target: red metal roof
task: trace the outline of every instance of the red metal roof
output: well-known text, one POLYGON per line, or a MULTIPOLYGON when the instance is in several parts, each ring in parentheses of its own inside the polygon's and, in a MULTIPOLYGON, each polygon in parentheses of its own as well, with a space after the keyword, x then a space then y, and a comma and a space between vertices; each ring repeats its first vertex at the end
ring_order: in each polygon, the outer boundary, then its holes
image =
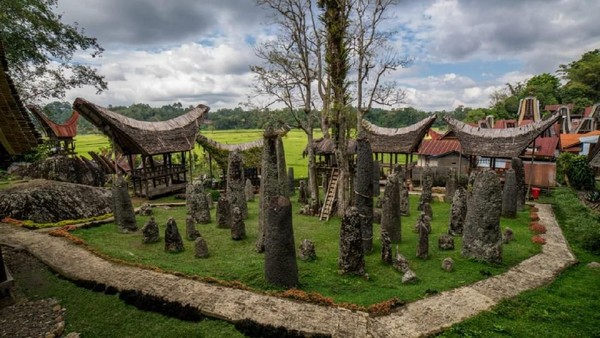
POLYGON ((433 140, 440 140, 438 139, 442 138, 443 134, 439 133, 434 130, 430 128, 428 132, 429 137, 433 140))
POLYGON ((550 112, 553 113, 559 109, 560 107, 565 106, 572 112, 574 108, 574 104, 572 103, 568 103, 570 104, 561 104, 547 105, 545 106, 545 110, 550 112))
POLYGON ((455 152, 459 153, 461 151, 461 147, 458 139, 445 139, 435 140, 426 140, 422 142, 418 152, 419 155, 430 156, 440 156, 455 152))
MULTIPOLYGON (((558 148, 559 140, 560 138, 557 136, 552 136, 548 137, 539 137, 535 139, 535 158, 551 158, 555 156, 556 149, 558 148)), ((531 151, 527 150, 531 148, 527 148, 522 155, 527 157, 531 157, 531 151)))

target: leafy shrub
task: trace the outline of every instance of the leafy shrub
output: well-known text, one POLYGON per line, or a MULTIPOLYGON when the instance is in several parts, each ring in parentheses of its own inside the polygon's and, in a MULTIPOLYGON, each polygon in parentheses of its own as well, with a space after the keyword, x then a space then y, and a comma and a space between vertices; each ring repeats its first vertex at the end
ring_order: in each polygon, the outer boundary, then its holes
POLYGON ((583 219, 578 222, 575 230, 577 234, 578 239, 582 247, 587 250, 595 254, 600 254, 600 224, 599 220, 595 217, 591 217, 584 220, 583 219))
POLYGON ((572 186, 574 188, 578 190, 592 190, 594 187, 594 173, 585 156, 576 156, 572 161, 567 170, 567 175, 572 186))
POLYGON ((556 163, 556 176, 557 182, 561 184, 565 184, 565 178, 573 160, 577 156, 573 154, 568 152, 562 152, 559 156, 556 163))

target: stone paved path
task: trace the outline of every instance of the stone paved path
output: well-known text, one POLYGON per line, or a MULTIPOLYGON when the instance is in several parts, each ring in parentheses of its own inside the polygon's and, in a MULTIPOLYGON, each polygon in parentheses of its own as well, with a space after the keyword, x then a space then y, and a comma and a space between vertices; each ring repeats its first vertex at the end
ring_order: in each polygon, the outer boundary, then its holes
POLYGON ((549 205, 537 205, 541 223, 547 227, 547 233, 543 235, 547 242, 541 253, 522 262, 505 273, 473 284, 444 292, 428 298, 410 303, 391 314, 380 317, 370 317, 367 313, 304 303, 205 283, 171 275, 119 264, 105 260, 62 238, 51 237, 44 233, 25 230, 4 224, 0 225, 0 243, 21 246, 56 271, 72 280, 94 281, 121 290, 134 290, 199 309, 203 315, 232 322, 248 319, 260 324, 284 327, 305 334, 326 334, 335 337, 416 337, 434 334, 450 326, 491 308, 501 300, 512 297, 524 291, 548 284, 562 271, 577 262, 559 228, 549 205))

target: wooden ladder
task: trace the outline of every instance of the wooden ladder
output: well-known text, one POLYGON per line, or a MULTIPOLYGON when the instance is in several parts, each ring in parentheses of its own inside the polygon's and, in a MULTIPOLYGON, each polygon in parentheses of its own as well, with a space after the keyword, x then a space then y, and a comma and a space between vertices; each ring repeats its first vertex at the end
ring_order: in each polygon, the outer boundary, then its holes
POLYGON ((333 168, 332 171, 331 176, 325 198, 324 203, 321 209, 319 220, 329 220, 330 217, 333 210, 333 206, 336 200, 337 194, 337 190, 339 174, 339 168, 333 168))

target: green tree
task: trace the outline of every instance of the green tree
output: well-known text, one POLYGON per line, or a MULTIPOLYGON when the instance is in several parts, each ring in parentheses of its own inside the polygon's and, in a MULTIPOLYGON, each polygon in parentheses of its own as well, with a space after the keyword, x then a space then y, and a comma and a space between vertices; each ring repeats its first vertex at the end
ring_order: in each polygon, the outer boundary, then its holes
POLYGON ((535 96, 540 101, 542 109, 543 109, 545 105, 559 104, 560 90, 559 92, 560 84, 560 80, 556 76, 546 73, 538 75, 534 76, 527 81, 525 89, 525 94, 528 96, 535 96))
POLYGON ((583 54, 581 58, 566 65, 564 64, 560 65, 558 72, 567 82, 563 88, 563 92, 565 96, 563 101, 575 101, 575 99, 584 97, 592 102, 600 102, 600 48, 583 54))
POLYGON ((50 98, 62 98, 68 89, 89 85, 94 86, 99 92, 106 89, 107 85, 102 76, 91 66, 74 62, 73 57, 78 50, 86 51, 93 57, 100 55, 103 50, 94 38, 87 37, 77 24, 69 25, 61 22, 61 16, 55 13, 58 0, 0 0, 0 42, 4 47, 11 74, 24 101, 32 101, 50 98))

